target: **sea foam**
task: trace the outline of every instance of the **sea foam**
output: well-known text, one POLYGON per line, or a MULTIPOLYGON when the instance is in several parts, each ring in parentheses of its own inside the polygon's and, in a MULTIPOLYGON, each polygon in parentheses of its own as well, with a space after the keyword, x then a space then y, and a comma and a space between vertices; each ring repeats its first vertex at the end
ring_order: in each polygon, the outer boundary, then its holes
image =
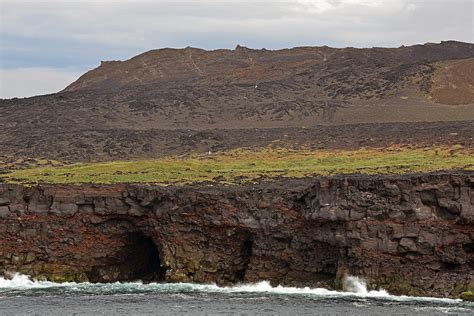
POLYGON ((398 296, 391 295, 386 291, 382 289, 378 290, 368 290, 366 283, 363 279, 353 276, 346 276, 343 280, 343 291, 336 291, 323 288, 273 286, 267 281, 262 281, 257 283, 247 284, 240 284, 230 287, 221 287, 214 284, 170 283, 151 283, 145 284, 141 282, 89 283, 76 283, 72 282, 66 283, 58 283, 47 281, 34 280, 28 276, 18 273, 14 273, 6 277, 0 277, 0 293, 8 294, 9 290, 21 295, 21 290, 48 289, 77 294, 94 294, 98 295, 119 294, 164 293, 224 293, 261 293, 271 295, 302 295, 311 297, 332 298, 354 297, 359 298, 370 298, 397 301, 412 301, 435 302, 453 304, 463 302, 459 299, 455 299, 424 297, 398 296))

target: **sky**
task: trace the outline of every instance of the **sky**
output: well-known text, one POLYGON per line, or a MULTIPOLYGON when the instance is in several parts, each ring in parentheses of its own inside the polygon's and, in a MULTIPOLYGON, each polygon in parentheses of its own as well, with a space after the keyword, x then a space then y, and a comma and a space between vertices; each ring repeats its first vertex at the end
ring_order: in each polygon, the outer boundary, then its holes
POLYGON ((233 49, 237 44, 254 48, 280 49, 298 46, 369 47, 379 46, 392 47, 445 40, 474 41, 473 21, 474 17, 474 0, 289 0, 285 1, 247 0, 190 0, 186 1, 108 0, 0 0, 0 98, 24 97, 57 92, 75 80, 83 73, 98 66, 101 60, 125 60, 148 50, 166 47, 183 47, 190 46, 208 49, 226 48, 233 49))

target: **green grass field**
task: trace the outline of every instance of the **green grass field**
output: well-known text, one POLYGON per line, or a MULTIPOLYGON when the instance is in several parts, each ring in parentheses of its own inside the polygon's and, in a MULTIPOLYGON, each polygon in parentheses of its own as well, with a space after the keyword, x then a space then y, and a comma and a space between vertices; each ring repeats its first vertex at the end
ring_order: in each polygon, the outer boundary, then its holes
POLYGON ((241 149, 209 155, 196 155, 150 160, 79 164, 55 167, 39 167, 14 171, 3 175, 4 181, 12 183, 150 183, 164 185, 211 181, 226 183, 251 182, 276 177, 302 177, 316 175, 326 175, 360 173, 367 174, 397 174, 409 172, 426 172, 440 170, 457 169, 474 170, 474 156, 472 150, 466 150, 458 146, 451 148, 402 148, 364 149, 349 151, 319 151, 303 149, 296 150, 267 148, 259 150, 241 149))

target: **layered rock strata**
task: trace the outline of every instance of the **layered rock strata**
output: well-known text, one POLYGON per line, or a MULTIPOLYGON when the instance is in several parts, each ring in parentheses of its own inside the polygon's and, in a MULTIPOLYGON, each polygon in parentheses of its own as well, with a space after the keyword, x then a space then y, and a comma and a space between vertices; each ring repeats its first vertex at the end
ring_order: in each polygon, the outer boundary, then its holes
POLYGON ((176 187, 166 187, 139 185, 40 185, 31 187, 9 184, 0 184, 0 273, 19 272, 36 277, 59 281, 81 281, 104 282, 133 280, 230 284, 268 280, 273 284, 334 288, 340 288, 342 275, 349 274, 364 277, 372 288, 381 287, 395 294, 459 297, 459 293, 474 289, 474 172, 464 172, 456 174, 416 174, 397 176, 343 176, 280 181, 269 183, 229 186, 205 184, 176 187))

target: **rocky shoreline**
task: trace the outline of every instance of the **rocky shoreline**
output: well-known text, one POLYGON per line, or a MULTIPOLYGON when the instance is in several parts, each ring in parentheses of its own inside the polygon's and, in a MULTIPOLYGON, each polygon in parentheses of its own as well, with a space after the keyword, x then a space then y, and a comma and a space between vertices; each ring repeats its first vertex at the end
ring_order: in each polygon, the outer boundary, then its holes
POLYGON ((164 187, 133 184, 99 185, 46 185, 28 186, 0 183, 0 274, 18 272, 55 281, 80 281, 103 282, 141 280, 148 281, 215 283, 222 285, 267 280, 275 284, 332 288, 339 289, 345 273, 364 277, 371 288, 381 287, 394 294, 452 297, 459 297, 461 293, 474 290, 474 172, 451 172, 431 174, 412 174, 392 176, 373 176, 359 175, 280 180, 276 182, 231 186, 204 184, 186 186, 164 187))

